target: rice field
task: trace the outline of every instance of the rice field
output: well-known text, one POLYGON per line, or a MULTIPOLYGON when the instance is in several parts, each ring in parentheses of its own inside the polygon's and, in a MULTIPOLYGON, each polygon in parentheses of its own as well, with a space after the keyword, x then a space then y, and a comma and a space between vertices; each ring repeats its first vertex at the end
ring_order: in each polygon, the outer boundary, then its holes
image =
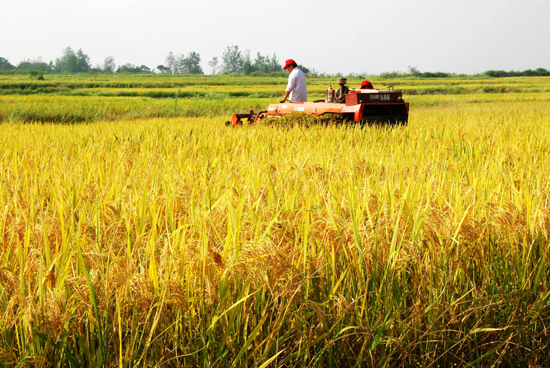
MULTIPOLYGON (((71 96, 47 92, 35 95, 5 94, 0 97, 0 361, 0 367, 242 367, 549 366, 550 349, 550 112, 548 78, 510 78, 475 82, 479 84, 522 84, 516 92, 408 95, 411 108, 409 126, 396 128, 296 126, 285 129, 261 124, 236 130, 224 127, 229 113, 261 108, 280 98, 239 96, 163 98, 109 96, 71 96)), ((206 76, 202 85, 206 94, 224 93, 250 81, 236 78, 234 86, 221 92, 206 76)), ((265 88, 249 87, 259 93, 283 91, 285 81, 265 79, 265 88)), ((321 94, 324 81, 312 81, 321 94)))

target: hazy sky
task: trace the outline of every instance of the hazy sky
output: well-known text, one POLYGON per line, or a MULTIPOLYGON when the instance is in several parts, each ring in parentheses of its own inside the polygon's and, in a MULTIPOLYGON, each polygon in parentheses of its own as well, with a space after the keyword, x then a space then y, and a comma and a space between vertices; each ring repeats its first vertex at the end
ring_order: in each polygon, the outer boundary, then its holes
POLYGON ((0 57, 8 58, 13 65, 24 59, 34 59, 41 56, 45 62, 59 57, 66 46, 82 50, 90 56, 93 65, 102 63, 106 56, 114 56, 117 65, 128 63, 153 67, 163 63, 169 51, 179 54, 195 51, 201 54, 203 71, 209 73, 208 61, 214 56, 220 56, 228 45, 235 45, 250 50, 253 57, 257 52, 271 55, 275 52, 281 64, 285 59, 293 58, 300 64, 326 73, 379 73, 385 71, 406 71, 409 66, 415 66, 421 71, 444 71, 470 74, 491 69, 518 70, 541 67, 550 69, 550 0, 416 0, 349 0, 345 1, 323 0, 275 0, 271 1, 219 0, 159 0, 155 1, 131 0, 0 0, 0 57))

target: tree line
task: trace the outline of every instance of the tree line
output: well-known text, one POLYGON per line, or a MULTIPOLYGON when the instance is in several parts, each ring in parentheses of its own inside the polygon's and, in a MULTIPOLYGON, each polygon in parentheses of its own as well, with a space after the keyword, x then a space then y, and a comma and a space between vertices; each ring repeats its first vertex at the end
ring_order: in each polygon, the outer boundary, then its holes
POLYGON ((522 71, 514 71, 494 70, 490 70, 485 72, 486 75, 490 77, 500 78, 503 77, 508 77, 531 76, 550 76, 550 71, 546 69, 542 68, 538 68, 535 70, 530 69, 522 71))
MULTIPOLYGON (((53 73, 86 73, 90 72, 103 73, 153 73, 157 72, 168 74, 192 74, 199 75, 204 73, 201 63, 201 57, 199 53, 194 51, 184 54, 175 54, 171 51, 167 56, 164 63, 152 69, 145 65, 138 66, 128 63, 117 66, 114 57, 109 56, 100 64, 92 66, 89 56, 80 49, 76 51, 67 46, 63 51, 61 56, 54 61, 46 62, 39 58, 32 60, 23 60, 16 65, 11 64, 7 58, 0 57, 0 71, 29 72, 48 74, 53 73)), ((227 47, 220 57, 213 57, 208 63, 212 74, 240 74, 249 75, 262 73, 282 72, 282 66, 275 53, 271 56, 258 53, 252 58, 249 50, 241 51, 237 45, 227 47)), ((302 70, 308 74, 309 69, 301 66, 302 70)))
POLYGON ((0 70, 7 71, 11 70, 25 72, 58 73, 86 73, 90 72, 109 73, 151 73, 154 71, 145 65, 138 66, 128 63, 117 67, 113 56, 109 56, 100 64, 92 66, 89 56, 80 49, 75 52, 71 47, 67 47, 62 51, 62 56, 53 60, 48 63, 44 61, 40 58, 34 59, 23 60, 16 65, 11 64, 7 58, 0 57, 0 70))
MULTIPOLYGON (((275 53, 271 56, 267 55, 262 55, 259 51, 253 59, 249 50, 241 51, 237 45, 233 45, 226 48, 221 57, 215 56, 207 63, 211 70, 211 74, 237 74, 250 75, 271 73, 282 72, 282 66, 275 53)), ((171 74, 204 74, 201 64, 201 58, 199 53, 195 52, 191 52, 187 55, 183 54, 176 55, 171 51, 165 59, 165 65, 157 65, 157 70, 162 73, 171 74)), ((299 67, 306 73, 310 73, 309 69, 303 66, 299 67)))
MULTIPOLYGON (((54 61, 46 62, 39 58, 32 60, 23 60, 16 65, 11 64, 7 58, 0 57, 0 72, 10 71, 18 73, 26 73, 43 78, 42 74, 61 73, 126 73, 130 74, 147 73, 180 74, 191 74, 198 75, 205 74, 201 65, 202 60, 200 54, 194 51, 184 54, 175 54, 171 52, 166 56, 164 64, 159 65, 155 68, 150 68, 144 64, 139 66, 129 63, 117 66, 114 57, 109 56, 100 64, 92 65, 89 56, 80 49, 75 51, 70 47, 66 47, 63 51, 61 56, 54 61)), ((282 66, 275 53, 271 56, 262 54, 258 52, 253 58, 249 50, 240 50, 238 46, 233 45, 227 47, 221 56, 216 56, 207 62, 211 74, 225 74, 260 75, 282 73, 282 66)), ((409 67, 407 72, 384 72, 377 76, 382 79, 406 78, 410 77, 419 78, 447 78, 467 76, 463 74, 440 72, 420 72, 417 67, 409 67)), ((496 78, 530 76, 550 76, 550 71, 543 68, 532 70, 517 71, 489 70, 477 75, 496 78)), ((303 72, 312 76, 329 77, 333 75, 318 72, 302 65, 298 65, 303 72)), ((348 77, 367 75, 365 74, 352 74, 348 77)))
POLYGON ((550 76, 550 71, 543 68, 539 68, 535 70, 514 71, 490 70, 477 74, 470 75, 466 74, 460 74, 444 72, 422 72, 416 67, 409 66, 407 72, 396 71, 390 72, 384 72, 377 75, 378 78, 383 79, 390 79, 415 78, 423 79, 438 78, 456 78, 473 76, 478 77, 500 78, 505 77, 516 77, 527 76, 531 77, 538 76, 550 76))

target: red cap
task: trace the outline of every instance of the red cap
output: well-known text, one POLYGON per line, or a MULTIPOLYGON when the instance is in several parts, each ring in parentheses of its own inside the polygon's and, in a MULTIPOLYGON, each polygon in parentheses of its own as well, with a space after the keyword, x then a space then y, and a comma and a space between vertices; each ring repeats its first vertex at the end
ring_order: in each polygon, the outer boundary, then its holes
POLYGON ((294 64, 295 64, 295 61, 292 59, 288 59, 288 61, 287 59, 283 68, 283 70, 286 70, 287 69, 289 65, 294 64))
POLYGON ((360 89, 364 89, 364 87, 371 88, 373 88, 371 84, 368 80, 366 80, 361 83, 360 89))

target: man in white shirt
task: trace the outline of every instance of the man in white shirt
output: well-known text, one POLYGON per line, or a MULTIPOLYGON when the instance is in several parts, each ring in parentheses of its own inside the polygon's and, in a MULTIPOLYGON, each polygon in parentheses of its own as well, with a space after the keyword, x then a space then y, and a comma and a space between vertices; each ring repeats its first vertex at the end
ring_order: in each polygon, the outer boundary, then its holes
POLYGON ((307 102, 307 89, 306 85, 305 76, 303 72, 297 67, 297 65, 293 59, 288 59, 285 63, 283 70, 288 70, 290 73, 287 86, 286 91, 284 98, 279 103, 285 103, 290 96, 289 103, 302 102, 307 102))

